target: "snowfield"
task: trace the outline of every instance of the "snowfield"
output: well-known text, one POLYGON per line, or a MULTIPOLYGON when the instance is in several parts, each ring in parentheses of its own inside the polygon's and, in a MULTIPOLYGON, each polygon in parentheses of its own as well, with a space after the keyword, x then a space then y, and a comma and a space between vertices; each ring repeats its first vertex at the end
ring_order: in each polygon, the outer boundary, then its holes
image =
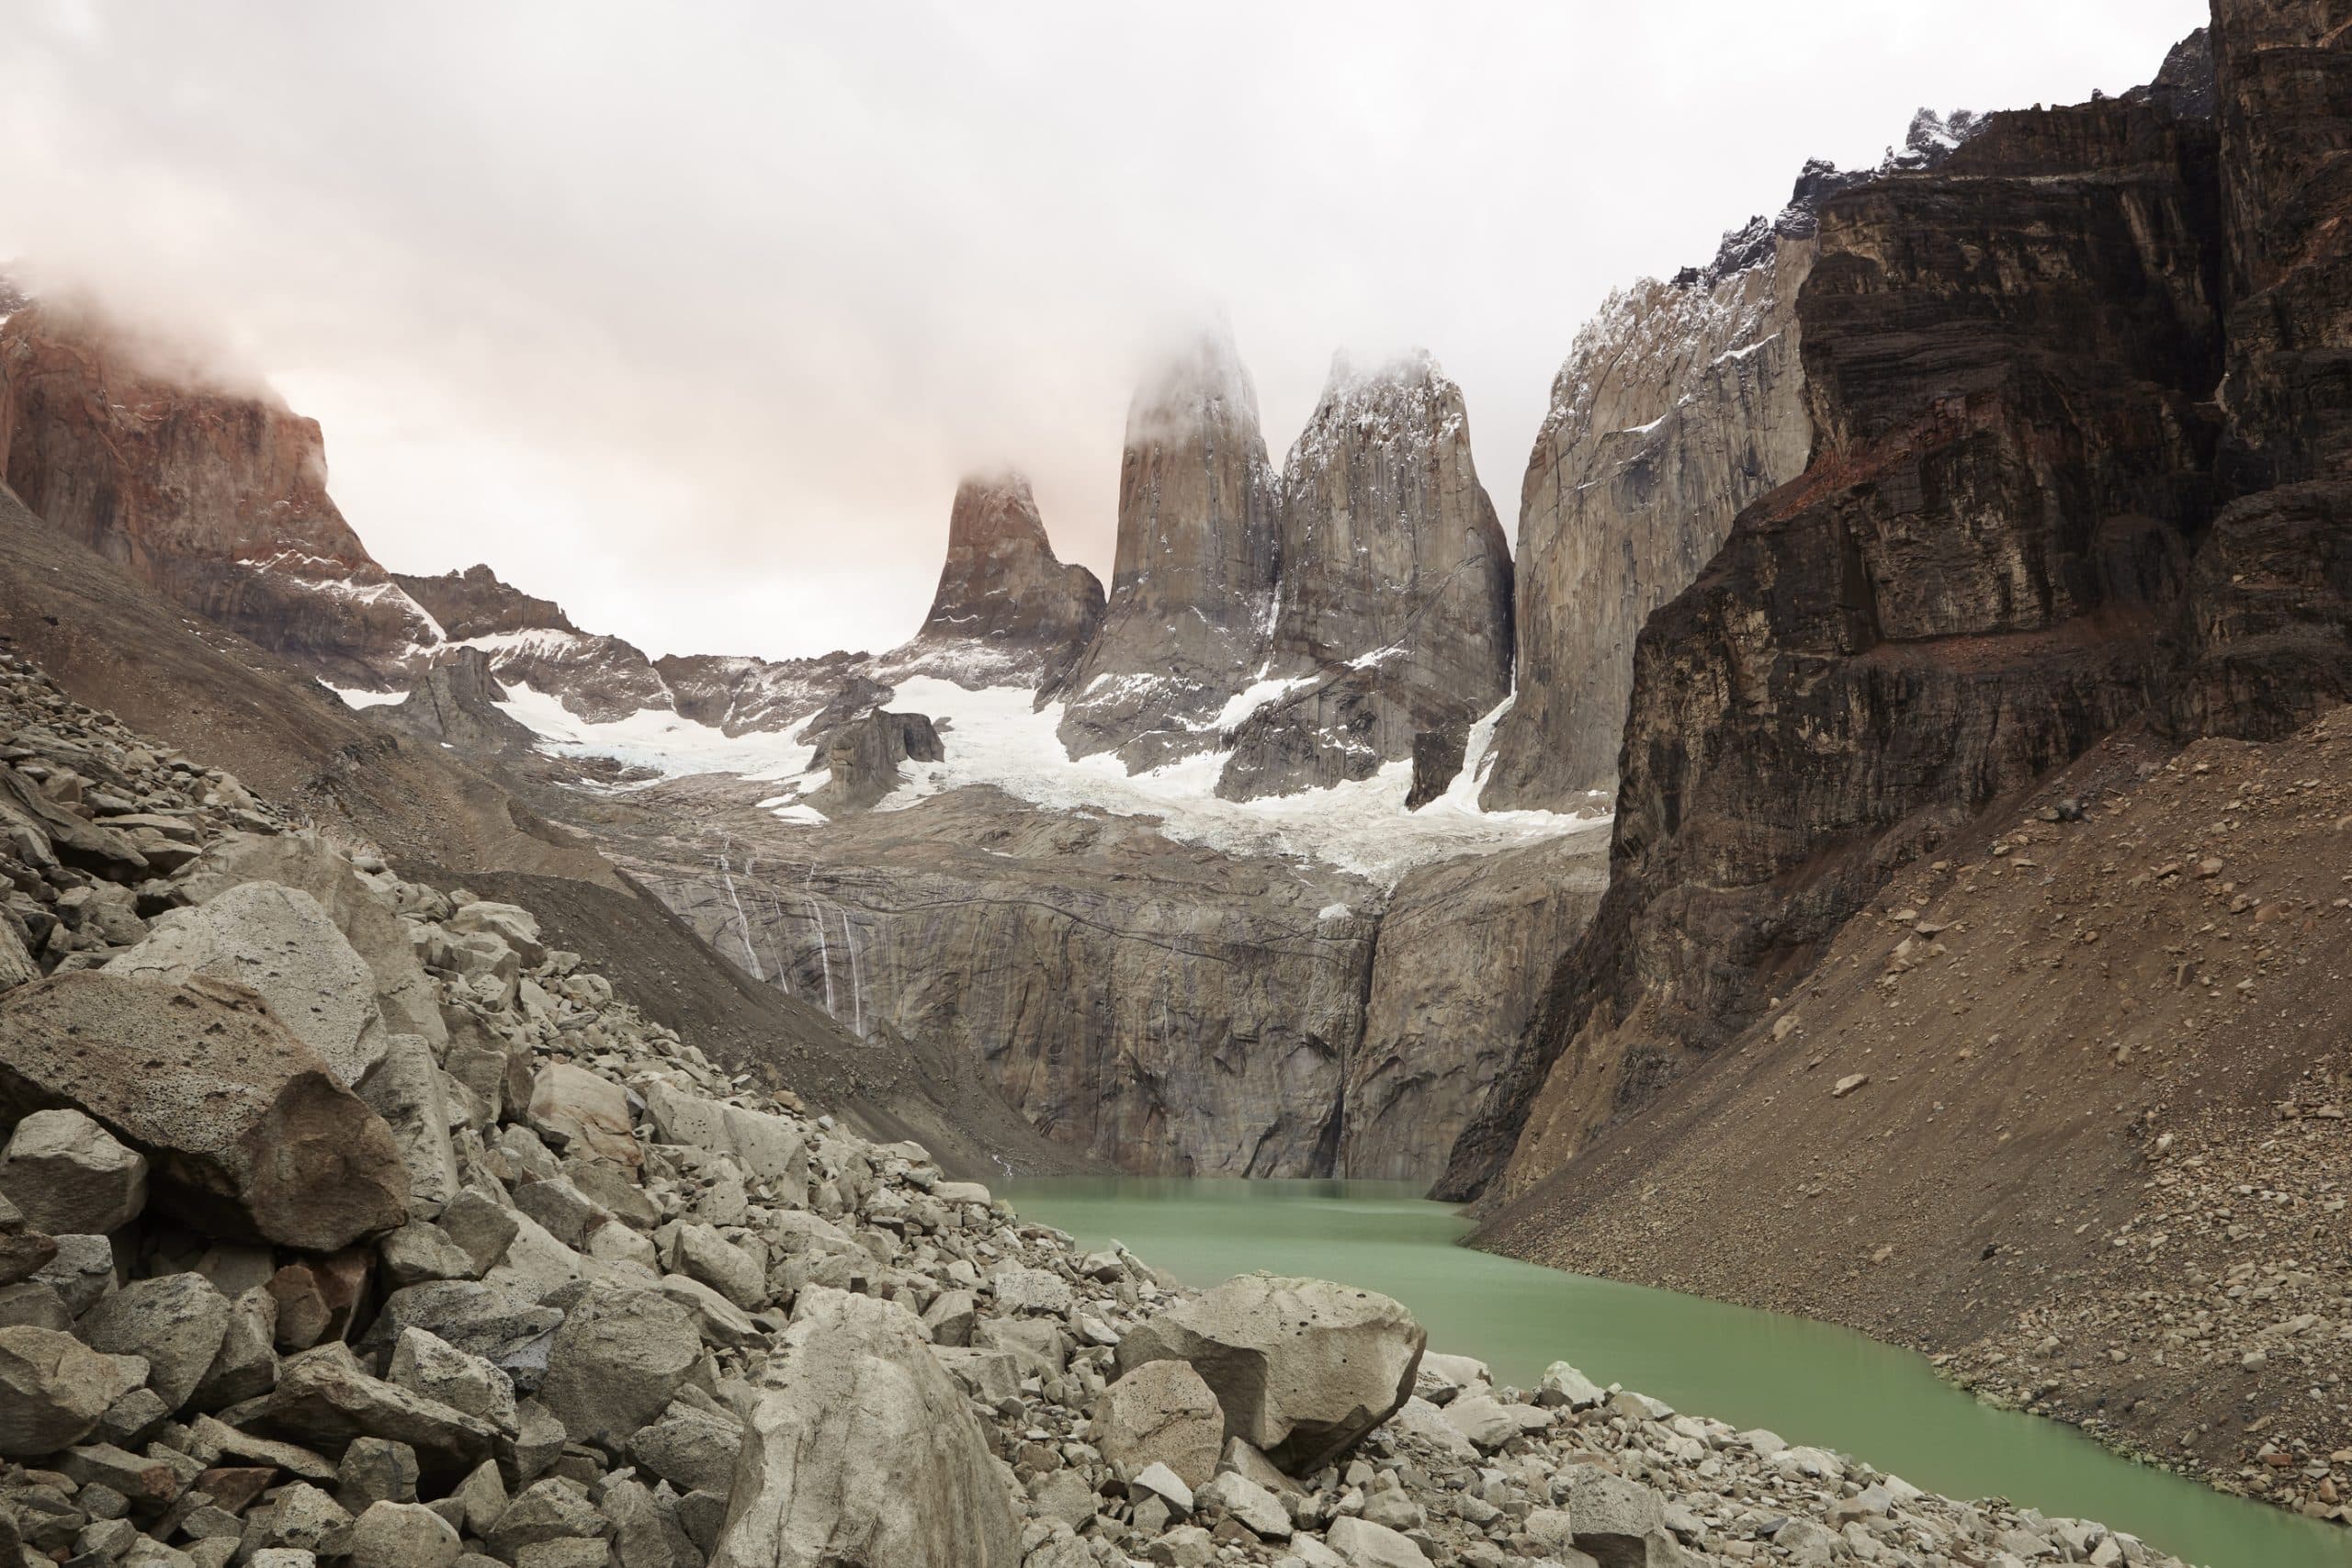
MULTIPOLYGON (((1158 818, 1169 837, 1229 852, 1297 856, 1322 862, 1387 886, 1415 866, 1464 854, 1489 852, 1568 835, 1603 833, 1610 820, 1537 811, 1486 812, 1476 805, 1495 728, 1509 699, 1473 728, 1465 768, 1444 795, 1414 812, 1405 810, 1411 764, 1394 761, 1367 780, 1242 803, 1218 798, 1214 789, 1229 754, 1215 750, 1133 775, 1113 753, 1073 760, 1057 738, 1062 705, 1035 708, 1030 687, 995 686, 974 691, 934 676, 911 676, 898 682, 889 709, 929 715, 940 728, 946 755, 943 762, 905 764, 906 782, 874 808, 899 811, 936 794, 986 784, 1042 807, 1158 818)), ((643 710, 614 723, 592 723, 566 711, 556 698, 518 682, 501 709, 542 737, 543 749, 558 754, 608 758, 668 777, 722 772, 781 786, 760 805, 780 821, 820 832, 826 818, 800 798, 829 782, 828 770, 808 771, 809 747, 793 730, 733 736, 664 710, 643 710)))

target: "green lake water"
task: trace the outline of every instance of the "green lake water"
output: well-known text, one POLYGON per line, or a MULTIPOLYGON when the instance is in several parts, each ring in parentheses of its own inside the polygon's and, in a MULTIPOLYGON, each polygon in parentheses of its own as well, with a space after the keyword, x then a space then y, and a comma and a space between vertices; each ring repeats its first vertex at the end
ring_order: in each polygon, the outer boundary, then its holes
POLYGON ((1924 1359, 1828 1325, 1544 1269, 1456 1246, 1469 1225, 1453 1211, 1392 1182, 1071 1179, 1014 1182, 1000 1189, 1023 1214, 1098 1247, 1115 1238, 1190 1284, 1204 1287, 1253 1269, 1331 1279, 1380 1291, 1404 1303, 1429 1329, 1431 1348, 1485 1359, 1502 1382, 1532 1388, 1553 1359, 1569 1360, 1603 1385, 1615 1382, 1691 1412, 1851 1455, 1934 1492, 1968 1499, 1999 1496, 2052 1516, 2097 1519, 2208 1568, 2331 1568, 2352 1563, 2352 1530, 2301 1518, 2118 1457, 2059 1422, 1990 1408, 1940 1380, 1924 1359))

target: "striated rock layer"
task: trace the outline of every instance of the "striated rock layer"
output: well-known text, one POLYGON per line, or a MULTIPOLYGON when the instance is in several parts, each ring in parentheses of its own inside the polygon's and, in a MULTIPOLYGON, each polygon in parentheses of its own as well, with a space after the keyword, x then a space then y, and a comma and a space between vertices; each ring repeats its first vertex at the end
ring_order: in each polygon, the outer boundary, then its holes
POLYGON ((1797 311, 1815 448, 1807 474, 1745 511, 1705 575, 1652 618, 1638 640, 1609 893, 1498 1096, 1457 1146, 1445 1190, 1470 1191, 1510 1158, 1513 1185, 1534 1179, 1751 1018, 1894 865, 1973 808, 2070 759, 2140 707, 2196 541, 2212 513, 2213 391, 2221 374, 2219 193, 2214 129, 2150 102, 2102 101, 2077 107, 1998 115, 1936 170, 1896 174, 1830 198, 1797 311))
POLYGON ((8 313, 0 328, 0 476, 31 511, 173 600, 270 650, 301 659, 334 680, 379 686, 414 645, 439 639, 433 619, 374 560, 330 499, 321 431, 266 391, 209 384, 96 316, 37 302, 8 313))
POLYGON ((2165 720, 2179 733, 2274 738, 2298 728, 2323 708, 2352 698, 2352 10, 2339 0, 2224 0, 2215 6, 2214 54, 2219 83, 2222 196, 2227 218, 2228 372, 2220 394, 2227 425, 2220 473, 2227 502, 2197 563, 2181 628, 2181 668, 2164 694, 2165 720))
POLYGON ((1501 527, 1475 470, 1462 392, 1421 353, 1362 372, 1339 355, 1318 405, 1288 457, 1281 483, 1278 590, 1266 659, 1258 674, 1287 687, 1237 727, 1217 793, 1231 799, 1285 794, 1369 777, 1384 764, 1413 759, 1419 737, 1442 735, 1457 768, 1470 726, 1509 694, 1511 665, 1511 564, 1501 527))
POLYGON ((1135 771, 1215 747, 1227 722, 1222 713, 1262 660, 1272 614, 1279 553, 1277 488, 1261 430, 1254 389, 1227 330, 1205 336, 1145 382, 1130 408, 1122 465, 1114 576, 1100 633, 1062 682, 1041 691, 1041 699, 1068 698, 1059 735, 1074 756, 1114 751, 1135 771))

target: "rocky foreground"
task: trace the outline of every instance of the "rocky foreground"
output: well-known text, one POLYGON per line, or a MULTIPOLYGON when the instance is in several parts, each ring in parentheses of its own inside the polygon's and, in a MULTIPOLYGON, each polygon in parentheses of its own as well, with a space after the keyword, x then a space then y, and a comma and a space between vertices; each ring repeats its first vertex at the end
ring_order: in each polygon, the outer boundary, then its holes
POLYGON ((323 1559, 364 1568, 1076 1567, 1093 1563, 1521 1564, 2171 1562, 2101 1526, 1931 1496, 1854 1461, 1687 1415, 1555 1365, 1534 1392, 1498 1387, 1479 1362, 1434 1353, 1397 1303, 1338 1284, 1254 1276, 1191 1292, 1120 1247, 1091 1253, 941 1171, 917 1145, 877 1145, 786 1094, 754 1091, 631 1006, 581 954, 548 948, 529 910, 402 879, 376 852, 304 829, 236 784, 66 700, 27 668, 0 682, 0 1560, 87 1568, 307 1568, 323 1559))

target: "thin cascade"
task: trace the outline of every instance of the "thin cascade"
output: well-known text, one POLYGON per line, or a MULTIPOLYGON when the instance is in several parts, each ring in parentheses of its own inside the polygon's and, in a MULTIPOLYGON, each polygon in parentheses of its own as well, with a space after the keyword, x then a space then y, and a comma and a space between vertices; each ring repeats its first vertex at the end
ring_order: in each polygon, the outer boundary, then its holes
POLYGON ((820 906, 811 895, 804 894, 804 902, 816 927, 819 939, 820 967, 824 981, 824 1010, 830 1017, 835 1013, 835 1003, 830 960, 830 952, 827 930, 820 906))
POLYGON ((852 977, 853 1007, 853 1032, 861 1041, 865 1038, 863 1019, 862 982, 860 976, 854 928, 851 924, 846 909, 842 911, 845 942, 849 953, 852 977))
POLYGON ((734 910, 738 933, 755 979, 764 982, 766 977, 752 941, 750 925, 742 907, 730 867, 727 847, 718 853, 718 864, 734 910))

